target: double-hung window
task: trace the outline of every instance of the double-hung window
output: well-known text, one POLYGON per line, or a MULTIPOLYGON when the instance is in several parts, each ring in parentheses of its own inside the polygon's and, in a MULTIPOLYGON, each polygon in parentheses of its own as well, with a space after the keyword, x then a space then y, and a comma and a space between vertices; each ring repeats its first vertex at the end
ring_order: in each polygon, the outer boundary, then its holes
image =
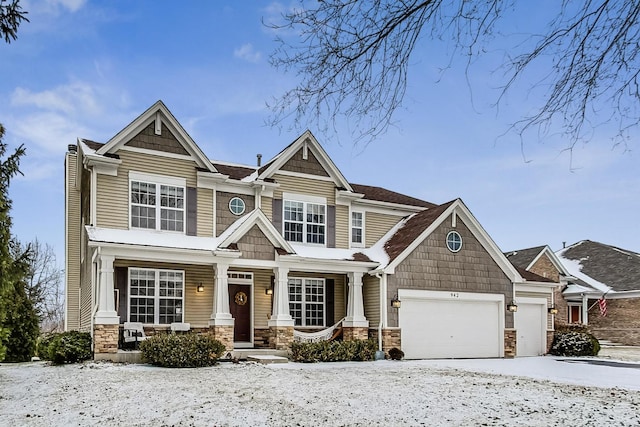
POLYGON ((313 244, 326 245, 326 223, 327 219, 326 210, 326 200, 308 196, 284 195, 283 212, 283 219, 284 237, 287 241, 313 244))
POLYGON ((352 246, 356 247, 360 247, 364 246, 364 216, 363 212, 352 211, 351 216, 351 240, 352 246))
POLYGON ((185 226, 185 179, 159 176, 130 172, 130 227, 137 228, 184 232, 185 226))
POLYGON ((294 320, 296 326, 325 326, 325 283, 324 279, 308 278, 289 278, 289 296, 290 314, 294 320))
POLYGON ((129 287, 128 291, 129 299, 129 322, 141 322, 147 324, 169 324, 175 322, 183 322, 184 271, 129 268, 129 287))

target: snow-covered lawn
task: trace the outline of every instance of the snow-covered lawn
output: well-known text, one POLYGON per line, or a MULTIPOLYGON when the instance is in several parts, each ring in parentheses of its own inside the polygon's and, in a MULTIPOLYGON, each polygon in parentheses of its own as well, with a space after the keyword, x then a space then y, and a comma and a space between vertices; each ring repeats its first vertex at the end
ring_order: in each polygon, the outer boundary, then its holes
POLYGON ((350 363, 260 365, 253 363, 222 363, 215 367, 195 369, 164 369, 143 365, 118 365, 106 363, 90 363, 59 367, 47 366, 43 362, 0 366, 0 426, 134 425, 139 426, 304 425, 442 425, 465 426, 482 425, 565 426, 640 425, 640 369, 573 363, 549 357, 499 360, 389 361, 350 363))

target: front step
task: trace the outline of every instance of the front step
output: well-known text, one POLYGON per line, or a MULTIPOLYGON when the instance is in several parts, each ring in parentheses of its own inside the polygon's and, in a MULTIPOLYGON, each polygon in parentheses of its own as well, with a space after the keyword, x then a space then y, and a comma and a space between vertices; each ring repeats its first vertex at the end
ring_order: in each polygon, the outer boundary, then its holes
MULTIPOLYGON (((243 360, 250 360, 249 357, 257 357, 268 356, 265 360, 271 357, 278 357, 282 359, 288 360, 287 357, 288 353, 287 350, 263 349, 235 349, 230 352, 232 359, 243 360)), ((277 363, 283 363, 282 361, 277 363)))
POLYGON ((286 363, 288 363, 288 358, 284 357, 272 355, 247 355, 247 361, 251 361, 263 364, 286 363))

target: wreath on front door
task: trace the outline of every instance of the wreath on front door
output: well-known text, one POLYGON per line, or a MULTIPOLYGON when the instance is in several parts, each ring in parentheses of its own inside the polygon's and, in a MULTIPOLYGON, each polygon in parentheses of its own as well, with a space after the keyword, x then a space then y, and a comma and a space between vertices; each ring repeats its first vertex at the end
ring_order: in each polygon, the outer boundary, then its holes
POLYGON ((246 293, 240 291, 236 293, 234 299, 236 304, 241 306, 246 304, 248 300, 246 293))

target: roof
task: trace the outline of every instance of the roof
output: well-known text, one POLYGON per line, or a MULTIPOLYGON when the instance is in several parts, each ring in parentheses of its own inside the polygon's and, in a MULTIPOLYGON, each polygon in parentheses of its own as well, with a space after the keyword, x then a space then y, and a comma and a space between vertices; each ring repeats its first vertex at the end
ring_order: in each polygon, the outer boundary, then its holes
POLYGON ((406 219, 401 227, 397 229, 393 235, 384 243, 384 248, 389 257, 389 263, 395 259, 413 243, 428 227, 442 215, 445 210, 455 202, 455 200, 443 204, 420 212, 412 215, 406 219))
POLYGON ((589 240, 582 240, 555 253, 570 273, 578 279, 576 283, 583 285, 585 284, 601 292, 618 292, 640 290, 640 254, 613 246, 589 240))
POLYGON ((505 251, 505 255, 514 266, 526 269, 534 260, 546 246, 542 245, 536 247, 506 252, 505 251))
POLYGON ((363 194, 365 199, 414 206, 429 208, 435 207, 439 205, 399 193, 380 187, 350 183, 350 184, 355 192, 363 194))
POLYGON ((527 281, 535 282, 539 282, 556 283, 552 280, 544 277, 529 271, 521 267, 514 264, 514 265, 522 277, 527 281))

